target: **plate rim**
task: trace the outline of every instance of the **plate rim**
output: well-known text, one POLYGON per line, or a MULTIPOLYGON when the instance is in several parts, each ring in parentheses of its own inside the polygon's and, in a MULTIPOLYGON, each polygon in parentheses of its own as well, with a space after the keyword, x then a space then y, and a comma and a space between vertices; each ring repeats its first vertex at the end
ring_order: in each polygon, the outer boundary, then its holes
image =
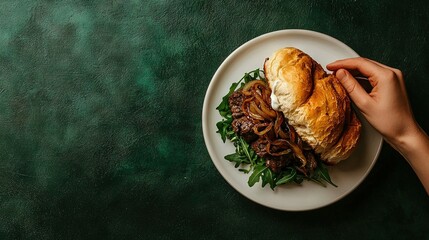
POLYGON ((215 83, 214 82, 223 71, 230 61, 243 49, 247 47, 251 44, 269 38, 276 37, 276 35, 285 35, 300 34, 312 37, 317 37, 334 43, 340 47, 348 51, 356 57, 360 56, 350 47, 336 38, 320 32, 304 29, 283 29, 266 33, 251 39, 242 44, 229 54, 221 63, 212 77, 205 93, 202 111, 202 127, 204 140, 206 147, 211 159, 217 170, 229 185, 243 196, 256 203, 272 209, 294 212, 308 211, 322 208, 335 203, 347 196, 361 185, 373 168, 379 157, 384 141, 382 135, 379 142, 376 153, 371 163, 368 167, 367 171, 363 174, 361 178, 354 186, 335 198, 331 201, 314 207, 302 209, 289 209, 277 207, 255 200, 248 196, 233 184, 223 171, 220 171, 221 163, 213 159, 214 154, 214 150, 213 146, 209 145, 208 142, 209 127, 207 123, 208 113, 208 96, 212 94, 215 83))

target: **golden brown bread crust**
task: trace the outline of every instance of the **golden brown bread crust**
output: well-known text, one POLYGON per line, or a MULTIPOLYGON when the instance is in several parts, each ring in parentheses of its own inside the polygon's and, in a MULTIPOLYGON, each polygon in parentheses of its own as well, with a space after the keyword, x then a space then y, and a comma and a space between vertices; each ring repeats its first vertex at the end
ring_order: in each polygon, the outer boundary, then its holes
POLYGON ((279 110, 283 112, 289 124, 293 126, 302 139, 308 143, 321 157, 323 161, 329 164, 335 164, 349 157, 351 153, 356 146, 360 135, 361 124, 351 107, 350 101, 345 90, 337 78, 331 74, 327 74, 321 66, 308 55, 296 48, 284 48, 275 52, 265 63, 264 68, 266 77, 272 90, 277 97, 279 102, 279 110))

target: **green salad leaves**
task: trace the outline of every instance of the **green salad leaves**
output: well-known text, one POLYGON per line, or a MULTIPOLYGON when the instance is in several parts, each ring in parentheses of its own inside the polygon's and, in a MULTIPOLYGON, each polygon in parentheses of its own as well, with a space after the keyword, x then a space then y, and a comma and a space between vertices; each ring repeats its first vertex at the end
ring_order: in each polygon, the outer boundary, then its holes
POLYGON ((239 81, 232 84, 228 92, 223 98, 217 109, 222 118, 216 125, 221 138, 224 142, 228 139, 233 143, 236 149, 235 153, 230 154, 225 156, 225 159, 235 164, 236 168, 243 173, 250 174, 248 181, 248 185, 251 187, 262 180, 262 188, 269 184, 270 188, 274 190, 277 186, 289 183, 301 184, 304 180, 310 180, 324 186, 328 183, 336 187, 336 185, 332 182, 327 168, 320 160, 317 162, 317 166, 311 174, 307 176, 293 167, 288 167, 284 170, 278 173, 274 172, 266 166, 266 160, 258 156, 248 143, 241 137, 234 132, 231 125, 233 118, 228 102, 230 95, 235 91, 242 88, 248 82, 259 79, 265 81, 264 72, 260 68, 244 74, 244 75, 239 81))

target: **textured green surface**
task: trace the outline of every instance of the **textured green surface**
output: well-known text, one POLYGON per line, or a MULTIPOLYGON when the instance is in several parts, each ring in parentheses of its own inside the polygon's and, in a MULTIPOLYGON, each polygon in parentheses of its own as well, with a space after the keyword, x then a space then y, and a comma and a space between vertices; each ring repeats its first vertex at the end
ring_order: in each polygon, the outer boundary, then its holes
POLYGON ((274 30, 297 28, 319 31, 340 39, 362 55, 402 69, 405 74, 410 97, 416 116, 424 129, 429 130, 429 114, 427 110, 429 55, 429 5, 421 1, 299 1, 135 1, 25 1, 1 0, 0 5, 0 239, 109 239, 113 238, 132 239, 276 239, 280 238, 295 239, 424 239, 429 237, 429 210, 428 197, 411 169, 398 153, 386 144, 374 169, 360 187, 344 199, 330 206, 318 210, 300 213, 275 211, 253 203, 232 189, 215 169, 205 148, 201 127, 201 111, 206 89, 217 67, 234 49, 252 38, 274 30))

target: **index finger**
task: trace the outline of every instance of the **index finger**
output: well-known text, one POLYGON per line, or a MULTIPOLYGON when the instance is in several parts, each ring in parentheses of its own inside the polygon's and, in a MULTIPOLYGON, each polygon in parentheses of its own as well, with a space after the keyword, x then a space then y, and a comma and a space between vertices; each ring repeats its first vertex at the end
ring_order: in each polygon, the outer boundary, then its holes
POLYGON ((371 77, 377 75, 381 71, 383 72, 387 70, 387 69, 367 59, 360 57, 356 58, 350 58, 336 61, 327 65, 326 68, 332 71, 335 71, 342 68, 350 70, 356 70, 368 77, 371 77))

